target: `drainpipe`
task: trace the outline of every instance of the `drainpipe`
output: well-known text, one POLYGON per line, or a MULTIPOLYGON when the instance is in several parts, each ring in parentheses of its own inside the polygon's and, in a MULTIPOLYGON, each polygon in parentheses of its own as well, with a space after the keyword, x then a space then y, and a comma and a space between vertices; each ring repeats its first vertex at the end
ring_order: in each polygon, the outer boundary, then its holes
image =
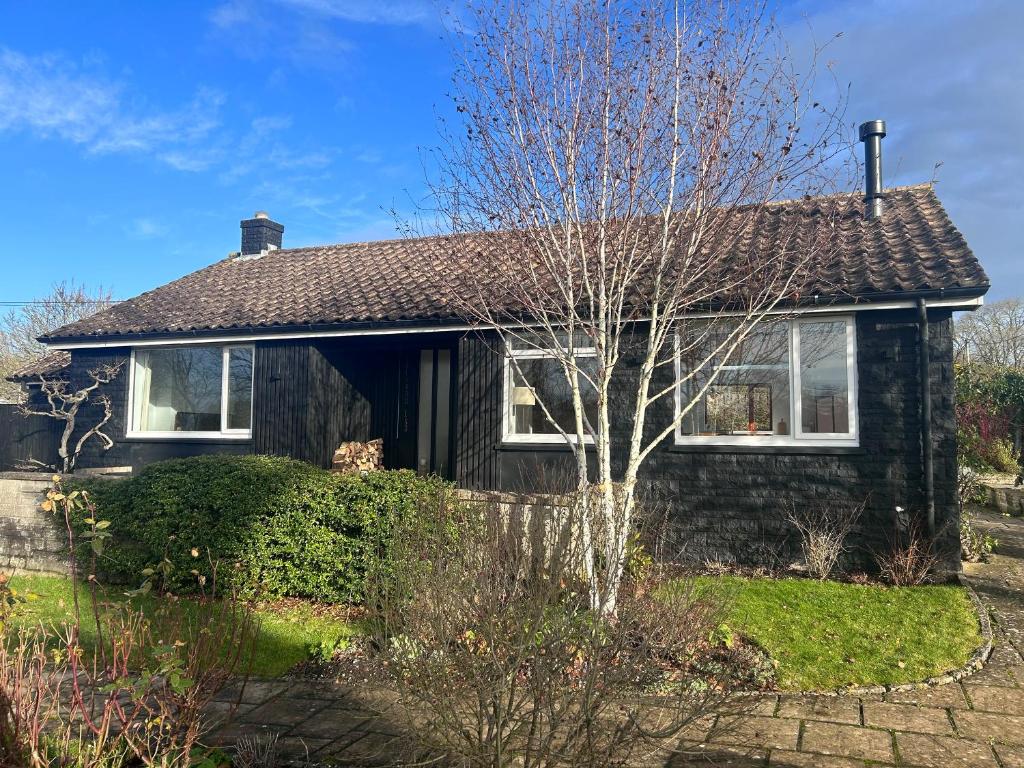
POLYGON ((930 366, 929 327, 925 299, 919 298, 917 302, 919 331, 919 353, 921 400, 921 432, 923 463, 923 475, 927 516, 927 529, 929 537, 933 539, 935 535, 935 505, 932 424, 932 406, 930 382, 930 366))

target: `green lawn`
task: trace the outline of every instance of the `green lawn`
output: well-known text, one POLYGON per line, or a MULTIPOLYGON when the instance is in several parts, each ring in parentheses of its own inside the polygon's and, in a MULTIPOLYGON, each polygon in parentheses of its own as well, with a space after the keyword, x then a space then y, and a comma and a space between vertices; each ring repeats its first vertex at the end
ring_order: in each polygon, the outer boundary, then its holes
POLYGON ((752 579, 726 576, 702 578, 700 584, 722 590, 728 601, 729 627, 761 645, 778 663, 778 681, 780 688, 794 690, 829 689, 847 685, 896 684, 921 680, 964 664, 981 642, 977 619, 964 588, 946 585, 898 588, 796 579, 752 579))
MULTIPOLYGON (((963 664, 981 641, 976 618, 966 591, 956 585, 895 588, 795 579, 749 579, 730 576, 702 577, 701 586, 721 591, 729 605, 728 624, 733 629, 761 645, 778 663, 778 686, 791 690, 829 689, 847 685, 895 684, 920 680, 963 664)), ((302 602, 290 601, 284 604, 257 609, 263 628, 253 657, 253 675, 277 677, 308 657, 312 648, 334 645, 358 632, 359 628, 302 602)), ((67 619, 72 605, 71 581, 64 577, 22 576, 12 579, 13 588, 38 595, 21 612, 23 622, 58 623, 67 619)), ((133 598, 133 603, 148 610, 156 606, 156 598, 133 598)), ((86 620, 82 635, 86 646, 95 641, 92 627, 86 620)), ((112 601, 127 600, 120 591, 109 589, 105 598, 112 601)), ((189 600, 182 600, 183 611, 195 606, 189 600)))
MULTIPOLYGON (((252 674, 261 677, 275 677, 285 673, 297 663, 309 657, 311 648, 330 647, 359 631, 336 616, 325 616, 312 605, 290 601, 282 606, 261 607, 255 611, 261 623, 261 631, 252 657, 252 674)), ((34 596, 20 609, 18 622, 25 623, 57 624, 66 621, 71 614, 73 603, 71 579, 53 576, 25 575, 12 578, 10 585, 20 593, 34 596)), ((95 644, 95 628, 85 615, 81 632, 82 643, 87 648, 95 644)), ((157 597, 132 597, 131 603, 150 612, 157 606, 157 597)), ((109 587, 104 592, 103 600, 113 602, 129 601, 121 591, 109 587)), ((83 588, 80 592, 83 614, 88 613, 88 599, 83 588)), ((184 611, 196 609, 193 601, 182 599, 179 604, 184 611)))

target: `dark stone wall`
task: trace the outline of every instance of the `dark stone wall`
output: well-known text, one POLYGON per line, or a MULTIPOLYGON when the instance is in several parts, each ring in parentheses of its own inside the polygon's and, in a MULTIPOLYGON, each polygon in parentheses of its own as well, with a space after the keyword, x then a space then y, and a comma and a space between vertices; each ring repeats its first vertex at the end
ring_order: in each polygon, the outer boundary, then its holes
MULTIPOLYGON (((868 311, 857 314, 857 362, 860 447, 851 449, 780 448, 756 449, 677 447, 670 436, 651 454, 641 476, 658 509, 664 510, 687 559, 735 561, 746 563, 787 563, 796 557, 798 543, 784 515, 789 504, 818 509, 837 504, 866 504, 846 563, 851 567, 871 568, 874 553, 888 548, 896 520, 895 507, 920 512, 924 509, 920 407, 918 336, 915 311, 868 311)), ((480 392, 501 392, 500 364, 477 362, 481 382, 474 382, 471 371, 463 372, 462 394, 463 414, 462 435, 473 434, 472 450, 463 442, 458 479, 467 486, 483 490, 546 490, 537 484, 549 483, 555 491, 574 473, 571 455, 564 447, 542 448, 501 445, 501 397, 481 398, 480 392)), ((958 568, 955 413, 950 312, 930 313, 931 386, 937 528, 942 529, 948 568, 958 568)), ((612 403, 613 422, 619 424, 623 441, 632 417, 629 374, 619 381, 621 396, 612 403)), ((673 404, 668 400, 648 413, 649 434, 671 422, 673 404)), ((493 342, 467 338, 462 344, 478 356, 497 355, 493 342)))

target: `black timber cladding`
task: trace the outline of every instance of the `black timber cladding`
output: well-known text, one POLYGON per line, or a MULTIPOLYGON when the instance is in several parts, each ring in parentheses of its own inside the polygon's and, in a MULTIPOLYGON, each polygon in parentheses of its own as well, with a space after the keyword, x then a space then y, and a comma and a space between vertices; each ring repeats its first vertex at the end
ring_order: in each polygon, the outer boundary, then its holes
MULTIPOLYGON (((570 453, 558 447, 502 446, 501 441, 503 359, 495 339, 427 333, 413 339, 368 341, 348 338, 256 343, 253 440, 124 440, 128 377, 126 369, 107 389, 116 407, 108 432, 117 444, 106 454, 90 441, 81 466, 135 466, 170 457, 219 452, 281 454, 327 466, 334 448, 343 440, 384 437, 388 466, 414 466, 417 350, 443 343, 456 347, 455 480, 465 487, 494 490, 546 490, 541 483, 563 481, 573 471, 570 453)), ((792 558, 792 541, 783 518, 784 504, 821 505, 840 500, 868 503, 857 536, 862 554, 884 548, 894 524, 895 507, 919 508, 922 503, 918 343, 913 310, 857 312, 857 363, 860 448, 833 451, 781 449, 749 450, 676 448, 669 439, 650 456, 642 480, 666 499, 691 557, 763 562, 792 558)), ((950 542, 957 534, 955 413, 950 312, 931 311, 931 374, 937 523, 950 542)), ((128 348, 74 351, 71 370, 81 381, 88 366, 128 358, 128 348)), ((629 424, 625 397, 612 403, 616 423, 629 424)), ((669 411, 651 413, 652 430, 672 416, 669 411)))
MULTIPOLYGON (((643 483, 670 506, 670 517, 691 557, 785 565, 795 557, 790 527, 784 520, 785 505, 823 506, 839 501, 866 504, 857 535, 856 567, 868 567, 873 553, 888 548, 895 524, 896 506, 911 510, 923 508, 918 338, 914 311, 873 311, 856 314, 859 448, 842 449, 675 447, 670 437, 650 457, 641 474, 643 483)), ((513 491, 542 491, 538 484, 547 481, 556 491, 574 471, 572 456, 564 447, 501 445, 501 358, 493 343, 471 342, 476 352, 459 374, 462 388, 458 479, 471 488, 513 491)), ((958 540, 956 437, 951 314, 947 311, 930 311, 931 386, 937 528, 950 550, 958 540)), ((618 437, 623 441, 630 417, 627 397, 613 399, 612 421, 623 426, 618 437)), ((650 431, 669 423, 671 402, 650 412, 650 431)))

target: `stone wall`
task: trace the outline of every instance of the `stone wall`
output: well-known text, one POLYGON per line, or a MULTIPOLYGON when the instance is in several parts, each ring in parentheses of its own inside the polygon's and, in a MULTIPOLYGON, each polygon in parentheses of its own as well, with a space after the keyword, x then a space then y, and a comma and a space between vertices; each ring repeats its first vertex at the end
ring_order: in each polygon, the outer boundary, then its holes
POLYGON ((62 529, 54 515, 43 512, 39 507, 50 485, 49 476, 29 473, 0 473, 0 572, 34 572, 63 574, 68 572, 67 562, 64 555, 66 544, 62 529))

